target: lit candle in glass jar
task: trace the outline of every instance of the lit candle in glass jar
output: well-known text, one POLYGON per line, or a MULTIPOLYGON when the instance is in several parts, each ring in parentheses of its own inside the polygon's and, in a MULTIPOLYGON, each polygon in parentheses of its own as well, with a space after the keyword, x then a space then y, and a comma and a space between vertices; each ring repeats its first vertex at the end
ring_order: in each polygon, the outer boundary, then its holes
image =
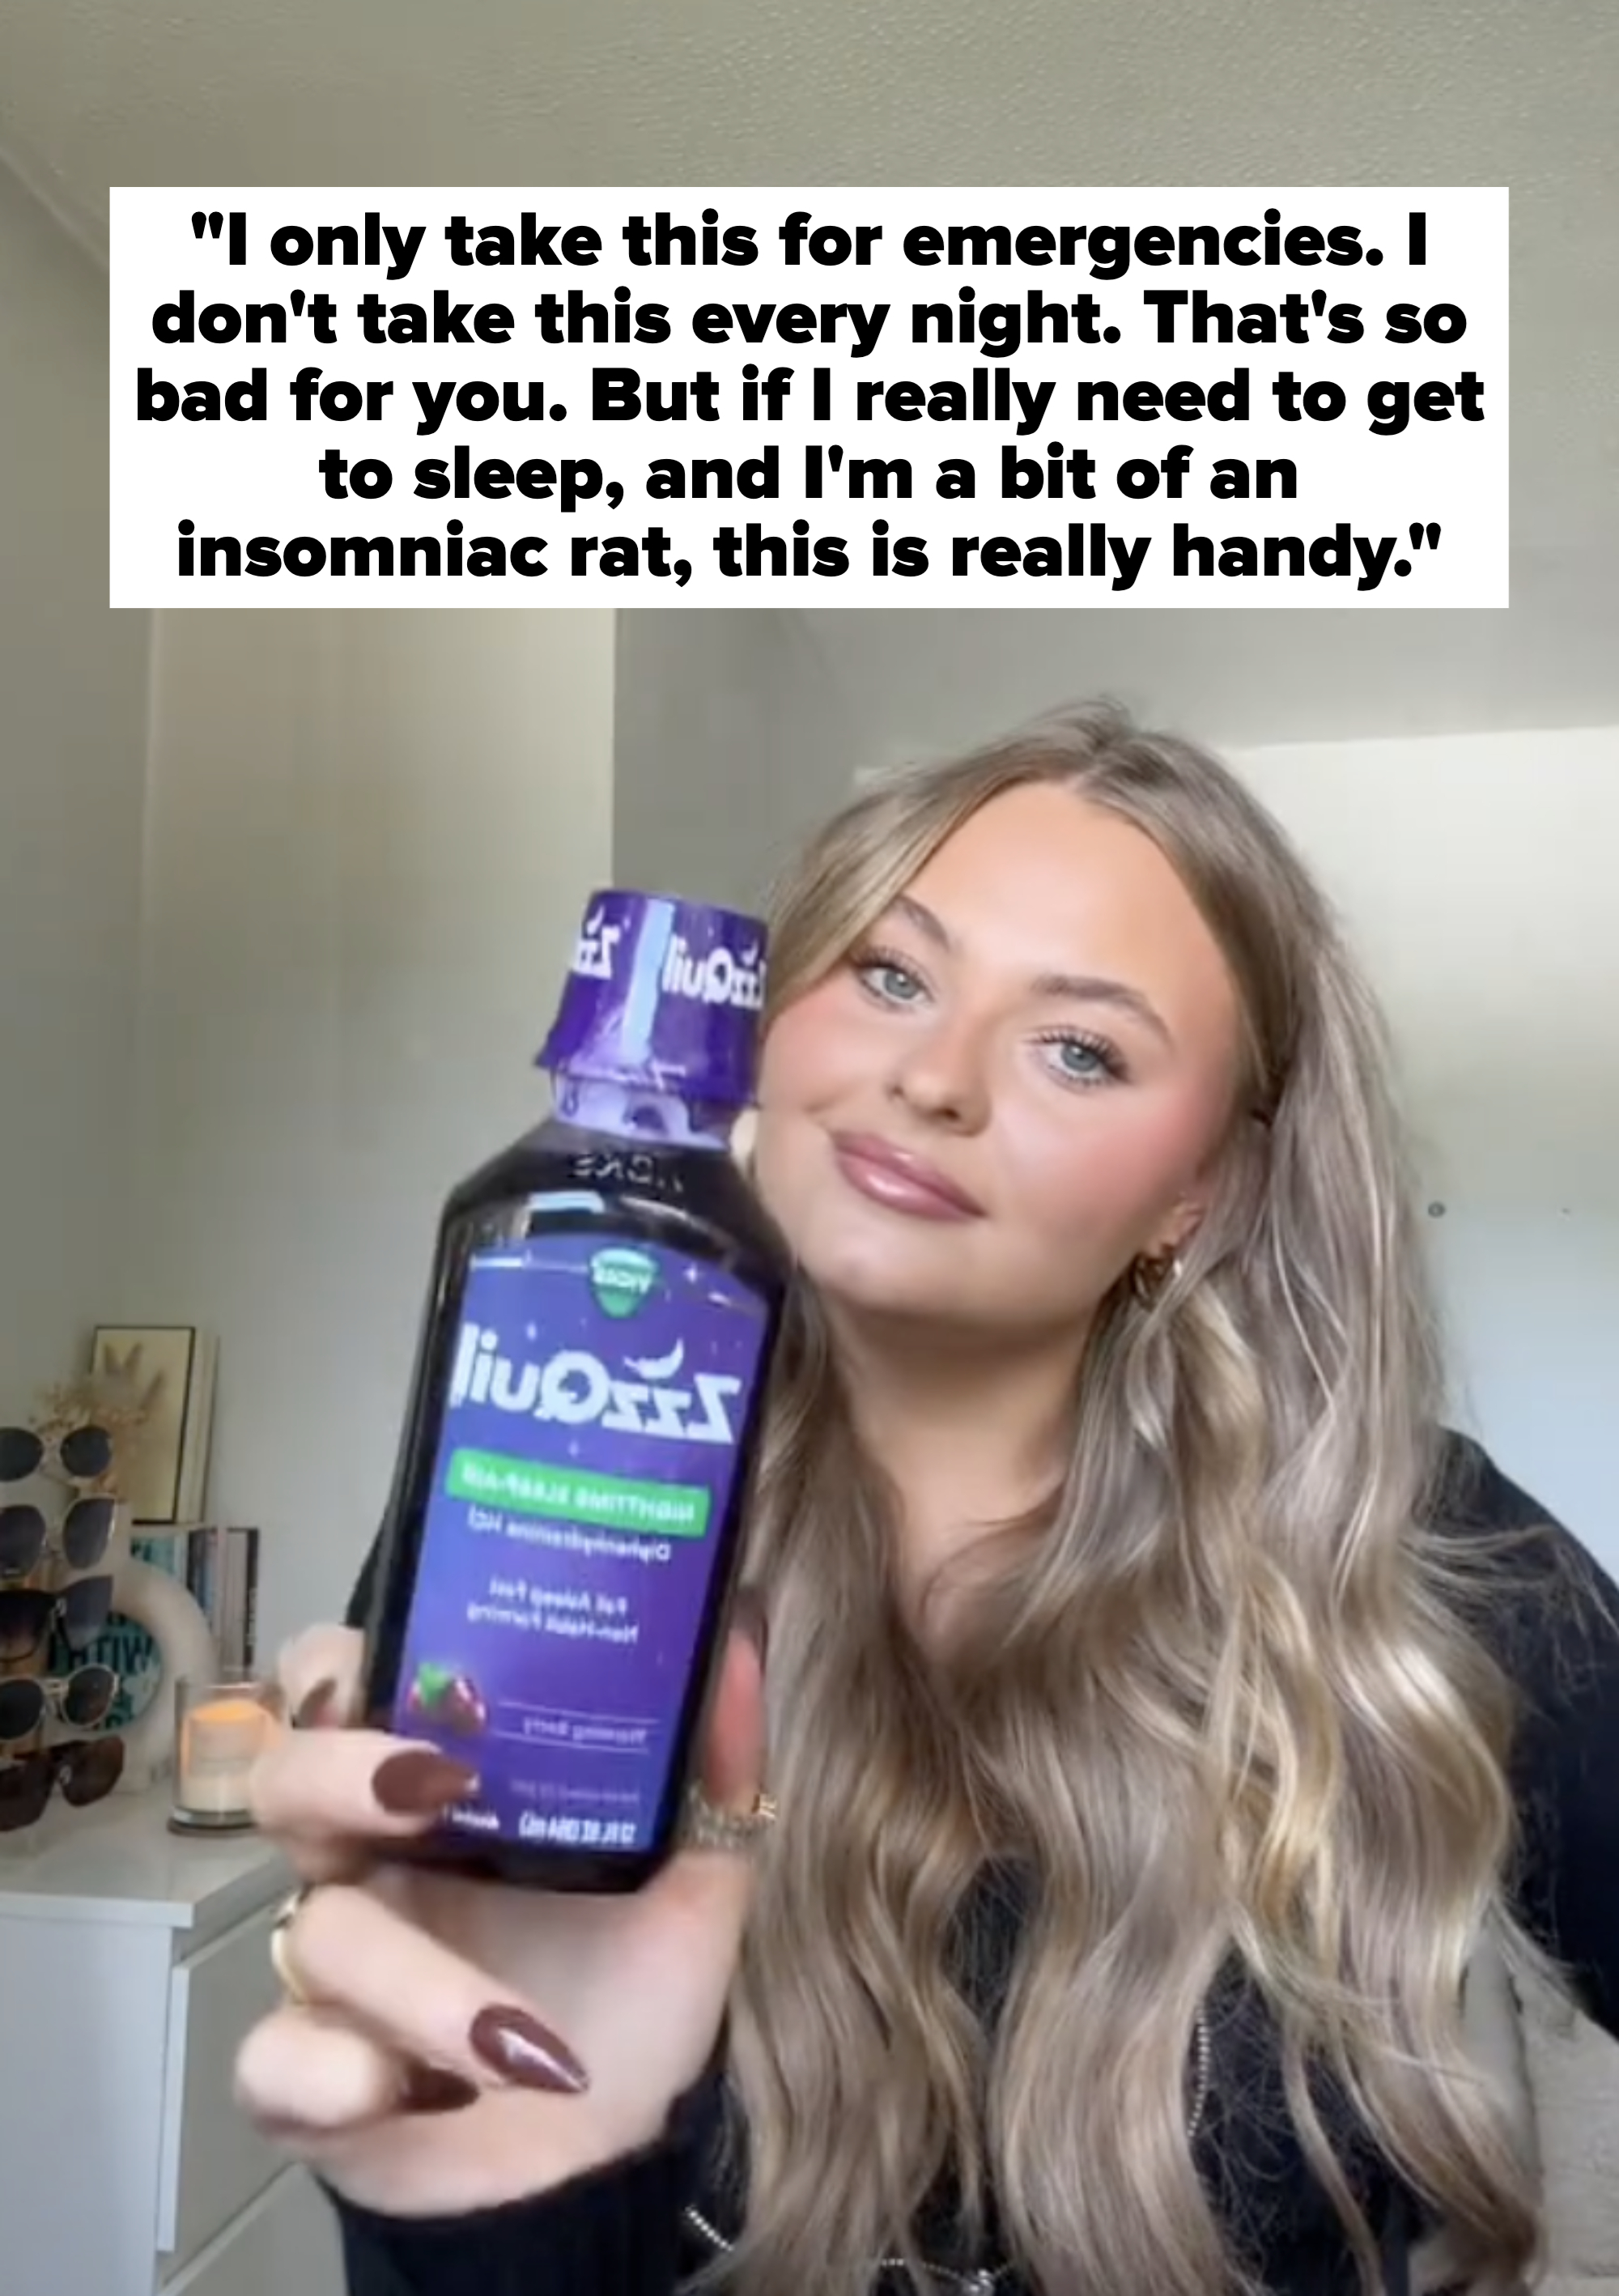
POLYGON ((176 1685, 176 1759, 171 1823, 181 1830, 239 1831, 250 1827, 249 1782, 253 1767, 281 1726, 281 1696, 276 1685, 247 1679, 204 1683, 185 1679, 176 1685))

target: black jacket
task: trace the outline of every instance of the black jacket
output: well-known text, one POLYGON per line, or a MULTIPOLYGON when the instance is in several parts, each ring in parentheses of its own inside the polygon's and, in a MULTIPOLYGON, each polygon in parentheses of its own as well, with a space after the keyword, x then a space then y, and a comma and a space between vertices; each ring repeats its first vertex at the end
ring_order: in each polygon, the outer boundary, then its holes
MULTIPOLYGON (((1545 1529, 1514 1567, 1531 1582, 1500 1621, 1498 1652, 1526 1698, 1513 1769, 1524 1842, 1514 1885, 1516 1911, 1529 1931, 1570 1969, 1589 2014, 1619 2038, 1619 1593, 1564 1532, 1476 1446, 1455 1438, 1442 1515, 1446 1526, 1545 1529), (1582 1580, 1601 1594, 1610 1615, 1578 1592, 1582 1580)), ((663 2144, 549 2193, 470 2217, 431 2221, 383 2218, 337 2201, 350 2296, 669 2296, 737 2226, 742 2202, 711 2170, 720 2095, 712 2077, 677 2104, 663 2144)), ((1356 2280, 1342 2229, 1298 2143, 1286 2105, 1273 2032, 1255 1993, 1235 1979, 1207 2004, 1208 2076, 1194 2150, 1216 2210, 1263 2288, 1280 2296, 1352 2296, 1356 2280)), ((1389 2296, 1404 2296, 1421 2209, 1347 2114, 1323 2100, 1336 2152, 1383 2240, 1389 2296)), ((1018 1942, 1024 1881, 1015 1869, 990 1868, 962 1910, 962 1985, 983 2017, 993 2020, 1018 1942)), ((941 2296, 1031 2296, 1004 2263, 952 2254, 953 2211, 944 2193, 918 2229, 941 2296)), ((362 1616, 374 1553, 356 1589, 350 1617, 362 1616)), ((875 2272, 874 2291, 905 2286, 897 2275, 875 2272)))

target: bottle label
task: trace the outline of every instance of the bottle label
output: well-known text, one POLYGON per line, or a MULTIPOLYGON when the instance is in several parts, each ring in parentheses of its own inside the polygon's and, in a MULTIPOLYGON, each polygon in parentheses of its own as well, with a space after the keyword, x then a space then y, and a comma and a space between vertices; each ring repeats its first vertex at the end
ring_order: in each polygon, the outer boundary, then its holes
POLYGON ((624 890, 607 890, 593 896, 579 930, 561 1003, 540 1060, 555 1075, 613 1081, 735 1108, 751 1100, 757 1032, 766 989, 767 934, 765 923, 739 913, 624 890))
POLYGON ((661 987, 665 995, 689 999, 704 1004, 726 1006, 747 1013, 761 1012, 764 1002, 765 979, 762 939, 756 938, 735 952, 723 945, 711 948, 706 955, 694 955, 684 938, 677 933, 671 941, 661 974, 661 987))
POLYGON ((616 954, 625 929, 622 922, 609 922, 600 901, 593 906, 582 924, 576 942, 571 971, 582 979, 611 982, 615 978, 616 954))
POLYGON ((756 1297, 728 1275, 684 1255, 595 1232, 506 1244, 474 1256, 466 1281, 393 1717, 398 1733, 430 1738, 478 1771, 478 1797, 448 1814, 453 1831, 511 1841, 631 1853, 650 1845, 665 1797, 735 1477, 738 1447, 760 1365, 767 1316, 756 1297))

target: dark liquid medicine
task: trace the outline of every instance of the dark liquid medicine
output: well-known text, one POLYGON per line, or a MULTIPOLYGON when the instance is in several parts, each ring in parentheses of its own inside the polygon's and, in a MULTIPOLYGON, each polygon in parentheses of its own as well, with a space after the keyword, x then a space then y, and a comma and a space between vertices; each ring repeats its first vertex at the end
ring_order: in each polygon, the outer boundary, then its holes
POLYGON ((730 1130, 752 1098, 766 933, 756 921, 703 906, 617 890, 590 902, 555 1024, 537 1062, 554 1077, 553 1115, 457 1186, 445 1208, 369 1624, 367 1711, 372 1725, 434 1744, 477 1771, 478 1791, 403 1855, 551 1889, 618 1891, 640 1887, 673 1850, 737 1578, 762 1406, 789 1275, 786 1250, 728 1151, 730 1130))

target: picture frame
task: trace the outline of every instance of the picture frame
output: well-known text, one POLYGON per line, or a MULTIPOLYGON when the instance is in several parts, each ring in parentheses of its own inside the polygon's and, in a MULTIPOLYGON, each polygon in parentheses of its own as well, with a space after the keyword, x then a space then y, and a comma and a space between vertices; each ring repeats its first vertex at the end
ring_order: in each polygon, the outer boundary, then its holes
POLYGON ((96 1325, 92 1338, 92 1376, 115 1383, 127 1383, 142 1395, 147 1415, 138 1450, 130 1464, 127 1488, 120 1495, 129 1505, 133 1527, 176 1527, 199 1521, 205 1506, 212 1416, 216 1349, 210 1338, 194 1325, 96 1325))

